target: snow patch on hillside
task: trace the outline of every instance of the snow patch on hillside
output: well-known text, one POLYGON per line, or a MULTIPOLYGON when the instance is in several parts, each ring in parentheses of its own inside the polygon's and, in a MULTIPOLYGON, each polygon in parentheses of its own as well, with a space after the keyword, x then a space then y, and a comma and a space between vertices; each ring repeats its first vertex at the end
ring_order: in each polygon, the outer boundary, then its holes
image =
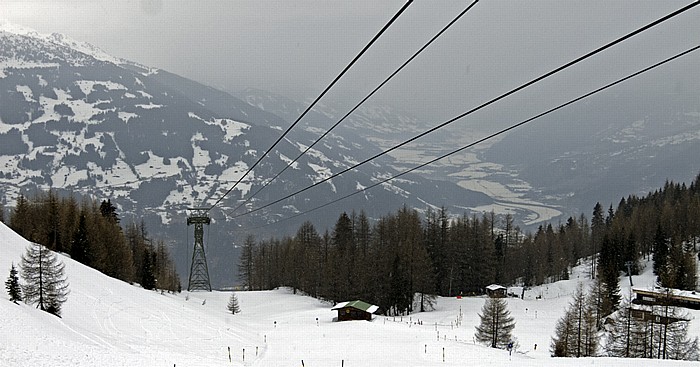
POLYGON ((42 63, 31 61, 27 61, 20 59, 16 59, 12 59, 0 60, 0 78, 4 78, 7 76, 4 71, 8 69, 20 69, 43 68, 58 68, 60 64, 56 63, 42 63))
POLYGON ((298 162, 296 161, 292 163, 293 159, 289 158, 280 152, 279 155, 280 159, 288 165, 292 164, 291 165, 291 168, 294 169, 299 169, 298 166, 298 162))
POLYGON ((207 120, 202 118, 196 114, 192 112, 188 112, 189 117, 203 122, 207 124, 219 127, 224 133, 224 142, 230 142, 236 137, 244 134, 244 131, 249 129, 250 125, 230 119, 218 119, 207 120))
POLYGON ((121 112, 118 112, 118 117, 126 123, 128 123, 130 119, 135 118, 140 116, 134 113, 128 112, 119 111, 121 112))
POLYGON ((30 102, 34 102, 33 93, 29 86, 23 85, 16 85, 16 90, 21 93, 22 93, 26 101, 30 102))
POLYGON ((85 95, 89 95, 95 89, 95 85, 99 85, 103 86, 108 90, 128 90, 124 85, 110 81, 99 81, 85 80, 75 81, 75 83, 81 90, 85 95))
MULTIPOLYGON (((136 104, 135 107, 137 107, 148 110, 153 109, 161 108, 164 106, 161 104, 155 104, 151 102, 152 103, 146 104, 136 104)), ((143 93, 146 94, 148 93, 143 93)))

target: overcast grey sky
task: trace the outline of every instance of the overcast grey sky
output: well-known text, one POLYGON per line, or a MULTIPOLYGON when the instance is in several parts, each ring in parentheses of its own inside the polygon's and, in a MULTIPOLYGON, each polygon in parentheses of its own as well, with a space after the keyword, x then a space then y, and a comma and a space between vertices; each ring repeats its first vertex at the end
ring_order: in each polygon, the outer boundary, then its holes
MULTIPOLYGON (((0 0, 0 18, 47 33, 58 32, 95 45, 116 56, 163 69, 212 85, 234 90, 250 87, 265 89, 299 99, 316 97, 403 4, 403 0, 360 0, 346 1, 312 0, 229 0, 0 0)), ((692 2, 688 0, 482 0, 450 30, 401 73, 377 96, 378 100, 408 110, 425 119, 440 121, 447 119, 579 56, 599 46, 692 2)), ((700 6, 668 22, 512 99, 529 105, 547 101, 550 106, 700 43, 700 6)), ((328 97, 354 105, 472 1, 416 0, 403 15, 332 91, 328 97)), ((681 78, 684 72, 697 72, 700 59, 696 55, 675 64, 669 76, 681 78)))

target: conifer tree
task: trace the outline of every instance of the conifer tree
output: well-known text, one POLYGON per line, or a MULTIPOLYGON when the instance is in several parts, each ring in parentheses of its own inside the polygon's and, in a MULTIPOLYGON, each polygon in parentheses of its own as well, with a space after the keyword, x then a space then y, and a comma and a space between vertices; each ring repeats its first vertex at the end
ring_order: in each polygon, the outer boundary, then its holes
POLYGON ((352 278, 353 269, 351 260, 354 253, 354 246, 352 222, 347 213, 343 212, 338 219, 333 229, 331 241, 332 246, 331 259, 330 287, 329 289, 332 293, 327 296, 337 302, 345 300, 351 296, 352 278))
POLYGON ((653 269, 655 274, 660 275, 666 263, 669 250, 669 242, 667 237, 660 223, 657 226, 653 241, 653 269))
POLYGON ((646 320, 642 320, 632 315, 631 303, 627 300, 615 315, 613 324, 607 332, 607 342, 605 348, 607 355, 613 357, 688 360, 695 361, 700 360, 700 351, 698 337, 691 338, 688 334, 689 321, 690 317, 676 307, 666 305, 646 306, 639 306, 641 311, 651 313, 653 318, 646 320))
POLYGON ((36 304, 37 308, 60 317, 62 304, 64 303, 69 292, 67 283, 64 274, 64 264, 58 260, 55 254, 42 245, 34 243, 27 248, 26 252, 22 257, 21 266, 22 276, 25 282, 23 289, 25 303, 32 304, 36 304))
POLYGON ((564 315, 558 322, 555 331, 555 335, 552 340, 551 347, 551 352, 554 357, 583 357, 595 355, 598 343, 596 335, 596 321, 593 312, 593 308, 590 302, 585 295, 582 284, 579 284, 572 301, 564 315))
POLYGON ((605 222, 604 222, 602 205, 598 202, 595 206, 592 216, 591 223, 591 240, 590 238, 591 247, 590 251, 593 256, 593 260, 591 264, 591 278, 595 280, 596 276, 597 254, 600 250, 604 232, 605 232, 605 222))
POLYGON ((665 334, 664 341, 664 347, 662 357, 675 360, 679 360, 700 361, 700 354, 699 339, 696 335, 694 338, 689 336, 689 321, 684 321, 690 318, 687 313, 681 314, 679 310, 674 307, 671 314, 676 317, 680 318, 685 320, 668 324, 668 329, 665 334))
POLYGON ((644 336, 647 332, 645 323, 639 319, 632 316, 632 306, 628 299, 625 298, 622 303, 619 309, 614 315, 611 326, 606 331, 607 337, 607 341, 605 345, 605 351, 607 355, 611 357, 639 358, 648 357, 647 351, 652 348, 645 348, 646 341, 644 336))
POLYGON ((43 219, 42 228, 38 230, 41 234, 42 244, 57 252, 64 252, 68 249, 65 243, 64 245, 64 240, 61 236, 60 229, 62 222, 58 198, 54 190, 49 190, 47 194, 42 197, 41 210, 43 219))
POLYGON ((116 212, 116 207, 112 204, 110 199, 104 201, 104 199, 101 203, 99 209, 102 216, 113 222, 118 223, 119 223, 120 220, 116 212))
POLYGON ((144 289, 151 290, 156 287, 155 262, 155 253, 150 246, 143 249, 143 254, 141 278, 141 285, 144 289))
POLYGON ((255 246, 256 244, 254 235, 248 235, 246 238, 242 247, 238 265, 238 274, 239 280, 243 282, 245 289, 250 290, 254 290, 254 283, 253 279, 254 273, 254 267, 253 269, 255 246))
POLYGON ((92 255, 90 251, 91 246, 88 237, 88 233, 86 221, 86 216, 83 212, 79 217, 79 223, 71 244, 71 258, 85 265, 92 266, 92 255))
POLYGON ((487 298, 479 316, 481 321, 479 326, 477 326, 475 336, 477 341, 493 348, 506 348, 508 344, 512 341, 512 337, 511 333, 515 326, 515 322, 507 308, 507 302, 501 298, 487 298))
POLYGON ((33 235, 34 225, 31 219, 32 215, 29 201, 21 194, 18 199, 9 221, 10 227, 22 237, 30 239, 33 235))
POLYGON ((566 312, 557 322, 555 329, 555 335, 552 339, 550 346, 550 352, 553 357, 567 357, 571 356, 571 349, 576 332, 572 312, 566 312))
POLYGON ((238 300, 236 294, 237 293, 232 293, 228 303, 227 306, 227 310, 231 312, 233 314, 239 313, 241 312, 238 300))
POLYGON ((21 288, 19 282, 18 275, 17 277, 18 272, 13 263, 10 270, 9 276, 5 283, 6 288, 11 302, 18 303, 18 301, 22 301, 22 295, 21 288))
POLYGON ((661 303, 658 308, 656 314, 661 317, 661 321, 658 326, 658 331, 652 339, 651 349, 656 349, 656 356, 660 359, 670 359, 699 360, 700 356, 700 352, 698 348, 698 337, 691 340, 688 336, 688 325, 690 318, 687 312, 681 311, 678 307, 672 306, 671 296, 673 295, 673 290, 666 288, 666 296, 661 299, 661 303))
POLYGON ((614 240, 606 233, 603 237, 601 245, 601 249, 598 261, 599 275, 603 284, 603 293, 600 311, 602 316, 607 316, 614 312, 617 308, 620 302, 619 271, 617 266, 619 245, 618 241, 614 240))
POLYGON ((158 289, 170 292, 176 292, 178 288, 179 279, 176 274, 175 265, 170 257, 169 252, 164 241, 158 240, 152 256, 154 257, 153 272, 155 278, 155 282, 154 286, 158 289))

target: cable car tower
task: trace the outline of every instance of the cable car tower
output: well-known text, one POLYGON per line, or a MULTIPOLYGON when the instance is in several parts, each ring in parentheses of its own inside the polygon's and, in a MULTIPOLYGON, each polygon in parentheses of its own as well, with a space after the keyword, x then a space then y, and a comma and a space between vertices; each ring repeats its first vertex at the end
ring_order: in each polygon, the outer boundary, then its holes
POLYGON ((194 225, 194 238, 195 238, 187 291, 195 291, 199 290, 211 292, 211 287, 203 240, 204 235, 203 224, 209 225, 211 221, 207 214, 208 208, 195 207, 186 209, 193 212, 187 219, 187 225, 194 225))

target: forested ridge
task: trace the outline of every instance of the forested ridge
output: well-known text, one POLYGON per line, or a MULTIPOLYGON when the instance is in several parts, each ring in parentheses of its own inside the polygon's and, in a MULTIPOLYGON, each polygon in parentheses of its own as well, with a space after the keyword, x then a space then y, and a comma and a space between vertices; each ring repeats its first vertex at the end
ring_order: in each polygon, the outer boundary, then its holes
POLYGON ((304 222, 294 236, 257 240, 251 235, 245 239, 239 265, 239 277, 247 289, 258 290, 287 286, 307 294, 334 302, 361 299, 377 304, 388 314, 401 314, 429 308, 437 295, 446 296, 482 294, 488 284, 533 286, 568 278, 571 268, 587 257, 592 257, 590 273, 597 281, 603 315, 614 311, 619 303, 618 276, 630 266, 631 272, 636 273, 644 259, 653 259, 660 286, 695 290, 697 245, 700 236, 700 174, 690 185, 668 182, 663 187, 642 197, 632 195, 621 199, 616 208, 611 204, 606 211, 600 203, 595 204, 590 221, 584 214, 568 218, 565 222, 543 224, 533 233, 525 233, 513 224, 512 216, 495 214, 451 216, 445 209, 427 211, 422 218, 416 210, 405 207, 371 222, 364 213, 342 213, 331 230, 320 233, 311 222, 304 222))
MULTIPOLYGON (((534 233, 521 231, 514 223, 512 216, 494 214, 453 216, 444 209, 428 209, 423 217, 416 210, 404 207, 373 222, 363 213, 341 213, 332 229, 320 233, 311 222, 305 222, 294 236, 259 240, 249 235, 244 242, 238 268, 240 279, 248 289, 257 290, 288 286, 297 291, 334 302, 352 299, 362 299, 377 304, 387 313, 401 314, 430 308, 436 295, 447 296, 481 294, 488 284, 532 286, 567 278, 571 268, 585 258, 592 257, 591 276, 598 279, 600 293, 607 294, 605 312, 611 312, 619 302, 617 278, 629 266, 634 275, 644 259, 652 259, 660 286, 696 290, 696 271, 697 247, 700 237, 700 175, 690 184, 668 182, 661 188, 642 197, 631 195, 605 210, 599 202, 594 206, 590 221, 582 214, 556 224, 542 224, 534 233)), ((143 224, 129 223, 122 228, 116 209, 110 201, 84 200, 80 203, 73 197, 59 198, 52 190, 30 199, 20 196, 14 209, 0 215, 19 234, 52 250, 69 254, 72 258, 115 278, 138 283, 149 289, 180 290, 180 283, 166 246, 162 241, 152 242, 143 224)))
POLYGON ((0 210, 0 218, 19 234, 30 241, 41 244, 54 251, 68 254, 73 259, 98 270, 107 275, 131 283, 140 283, 144 288, 177 291, 181 289, 180 281, 166 245, 163 241, 153 241, 149 236, 144 224, 129 223, 122 227, 116 209, 109 199, 101 201, 84 199, 80 204, 73 196, 60 198, 52 191, 37 194, 32 200, 20 195, 15 207, 7 214, 0 210), (6 214, 9 220, 4 221, 6 214))

